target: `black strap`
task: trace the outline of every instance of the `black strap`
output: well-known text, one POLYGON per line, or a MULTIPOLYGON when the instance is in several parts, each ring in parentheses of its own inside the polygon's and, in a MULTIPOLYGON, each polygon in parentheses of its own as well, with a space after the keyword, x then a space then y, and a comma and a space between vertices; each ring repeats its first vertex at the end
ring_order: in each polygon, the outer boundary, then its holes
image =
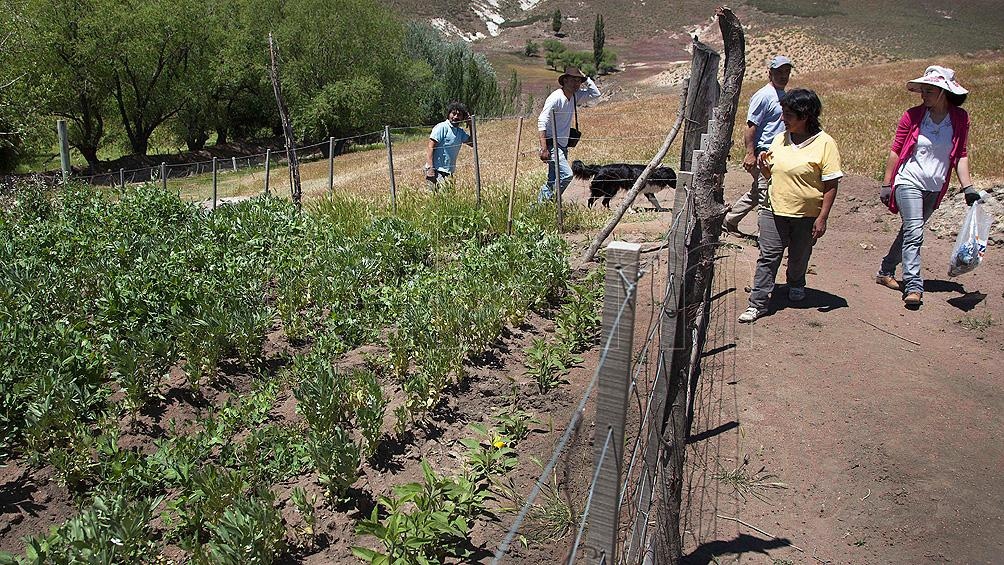
POLYGON ((573 94, 573 111, 575 123, 575 129, 578 129, 577 110, 577 101, 576 96, 577 92, 573 94))

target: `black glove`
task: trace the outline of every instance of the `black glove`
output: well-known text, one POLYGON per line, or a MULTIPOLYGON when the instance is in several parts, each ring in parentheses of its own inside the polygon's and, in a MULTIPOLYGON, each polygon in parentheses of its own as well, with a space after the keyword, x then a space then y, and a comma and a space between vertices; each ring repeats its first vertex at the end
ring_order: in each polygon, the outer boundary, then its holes
POLYGON ((891 185, 883 185, 880 190, 880 199, 882 203, 888 206, 889 204, 892 192, 892 188, 891 185))
POLYGON ((964 188, 963 191, 966 203, 968 206, 972 206, 973 204, 981 199, 979 192, 971 185, 964 188))

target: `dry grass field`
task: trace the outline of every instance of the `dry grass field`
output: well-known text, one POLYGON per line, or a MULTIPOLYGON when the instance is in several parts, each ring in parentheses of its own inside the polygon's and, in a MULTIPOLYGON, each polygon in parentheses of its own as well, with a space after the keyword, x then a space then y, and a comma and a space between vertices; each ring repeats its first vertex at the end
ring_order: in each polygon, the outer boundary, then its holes
MULTIPOLYGON (((905 82, 920 75, 927 64, 935 62, 955 68, 960 82, 973 92, 965 106, 973 120, 969 147, 975 183, 983 188, 1004 183, 1004 173, 999 165, 1004 161, 1004 133, 999 126, 1004 120, 1004 55, 988 54, 974 59, 957 56, 921 61, 899 61, 879 65, 795 72, 790 86, 812 88, 818 92, 824 104, 823 126, 839 143, 845 171, 879 179, 893 131, 901 112, 918 102, 918 95, 905 90, 905 82)), ((647 162, 657 151, 675 118, 679 101, 676 93, 605 102, 581 109, 580 123, 584 136, 579 146, 571 150, 571 158, 591 162, 647 162)), ((486 191, 505 193, 511 184, 516 143, 517 118, 489 120, 479 124, 479 150, 482 180, 486 191)), ((336 156, 334 185, 337 191, 390 200, 386 150, 381 147, 336 156)), ((425 147, 424 128, 409 130, 409 136, 394 136, 395 181, 399 194, 425 191, 421 170, 425 147)), ((536 115, 525 117, 519 147, 517 194, 521 206, 530 203, 547 171, 536 155, 536 115)), ((254 194, 263 191, 264 172, 261 168, 220 175, 219 190, 220 197, 254 194)), ((328 162, 324 159, 302 164, 303 192, 308 199, 322 196, 327 190, 328 162)), ((188 200, 204 200, 211 196, 211 179, 205 175, 170 182, 188 200)), ((473 194, 474 178, 472 150, 463 148, 456 177, 457 190, 473 194)), ((288 169, 277 165, 271 172, 272 191, 288 195, 288 169)), ((752 92, 763 84, 763 79, 750 78, 745 82, 738 113, 745 115, 747 101, 752 92)), ((736 144, 731 156, 733 163, 741 159, 741 128, 737 126, 734 136, 736 144)), ((678 167, 679 149, 675 144, 666 160, 668 165, 678 167)))

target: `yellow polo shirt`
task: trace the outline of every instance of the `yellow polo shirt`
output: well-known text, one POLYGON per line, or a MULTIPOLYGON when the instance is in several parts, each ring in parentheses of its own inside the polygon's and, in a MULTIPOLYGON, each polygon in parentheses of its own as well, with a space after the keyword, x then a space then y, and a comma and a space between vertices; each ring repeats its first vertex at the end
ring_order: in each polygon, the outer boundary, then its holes
POLYGON ((775 215, 791 217, 818 217, 823 199, 823 182, 842 177, 840 158, 836 143, 826 132, 821 131, 797 146, 792 143, 787 133, 779 133, 773 140, 769 148, 771 152, 771 177, 768 191, 769 205, 775 215))

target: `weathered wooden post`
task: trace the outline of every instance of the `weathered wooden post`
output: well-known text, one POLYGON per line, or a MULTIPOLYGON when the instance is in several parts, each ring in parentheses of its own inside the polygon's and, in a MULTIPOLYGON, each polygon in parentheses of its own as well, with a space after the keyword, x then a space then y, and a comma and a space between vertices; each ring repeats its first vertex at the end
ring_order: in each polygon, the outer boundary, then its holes
POLYGON ((721 57, 717 52, 699 41, 693 40, 692 66, 687 103, 687 110, 681 152, 680 170, 693 171, 692 159, 692 151, 700 147, 701 134, 707 133, 707 123, 718 100, 719 94, 719 86, 717 80, 718 70, 721 57))
MULTIPOLYGON (((681 171, 678 175, 672 215, 672 225, 667 237, 667 277, 666 301, 661 305, 660 326, 659 359, 656 378, 651 395, 652 403, 649 413, 649 424, 645 455, 642 460, 642 468, 635 520, 636 524, 648 524, 651 520, 650 509, 659 476, 662 432, 661 425, 664 419, 667 403, 669 373, 678 330, 683 332, 681 292, 686 266, 686 235, 689 215, 688 196, 693 174, 681 171)), ((639 553, 645 550, 642 544, 646 537, 645 527, 640 527, 635 530, 627 559, 627 563, 640 563, 639 553)))
POLYGON ((474 167, 476 199, 476 206, 480 209, 481 203, 481 180, 478 141, 476 121, 476 117, 472 115, 470 116, 471 124, 471 134, 473 146, 474 167))
MULTIPOLYGON (((660 441, 665 447, 665 456, 661 458, 662 478, 658 483, 660 504, 657 509, 656 535, 649 554, 657 565, 662 563, 679 564, 682 559, 682 539, 680 527, 686 437, 690 434, 687 428, 687 398, 694 337, 701 332, 691 330, 713 275, 714 256, 721 230, 721 223, 727 208, 723 203, 718 178, 728 156, 745 65, 745 40, 741 24, 732 11, 722 6, 716 13, 724 43, 726 55, 722 95, 714 112, 716 122, 710 133, 705 156, 693 162, 692 199, 696 220, 688 247, 687 269, 681 296, 684 305, 683 316, 678 316, 678 329, 668 373, 669 378, 667 395, 670 406, 661 424, 662 434, 660 441)), ((691 85, 700 81, 692 78, 691 85)), ((708 123, 706 118, 697 125, 708 123)), ((685 147, 685 151, 695 148, 685 147)))
POLYGON ((269 36, 270 57, 271 61, 270 72, 273 87, 283 128, 286 144, 286 149, 291 178, 291 196, 298 210, 301 208, 302 195, 299 169, 292 126, 282 92, 279 73, 279 51, 274 42, 271 32, 269 36))
POLYGON ((518 121, 517 130, 514 153, 514 163, 508 202, 507 223, 507 234, 511 235, 512 231, 513 217, 513 209, 518 167, 520 146, 521 144, 521 135, 523 124, 523 117, 519 117, 518 121))
POLYGON ((68 181, 70 174, 70 161, 68 135, 67 123, 65 119, 59 119, 57 122, 57 131, 59 146, 61 170, 63 184, 68 181))
POLYGON ((167 172, 166 163, 162 162, 160 165, 160 173, 162 189, 166 191, 167 189, 167 172))
POLYGON ((387 149, 388 167, 391 194, 392 208, 394 214, 397 215, 396 190, 396 185, 394 173, 393 156, 392 144, 390 128, 389 126, 385 126, 384 135, 385 144, 387 149))
POLYGON ((237 168, 237 163, 236 156, 232 156, 232 171, 236 173, 238 169, 237 168))
POLYGON ((125 181, 124 168, 120 168, 119 175, 119 184, 121 188, 125 188, 125 181))
POLYGON ((598 390, 594 440, 596 481, 589 519, 589 544, 596 553, 597 562, 617 563, 616 555, 621 477, 623 462, 625 416, 631 379, 631 361, 633 353, 634 318, 636 302, 636 286, 641 245, 616 241, 607 246, 604 304, 602 318, 602 337, 608 348, 601 355, 601 364, 598 375, 598 390), (599 438, 611 437, 609 444, 599 438))

